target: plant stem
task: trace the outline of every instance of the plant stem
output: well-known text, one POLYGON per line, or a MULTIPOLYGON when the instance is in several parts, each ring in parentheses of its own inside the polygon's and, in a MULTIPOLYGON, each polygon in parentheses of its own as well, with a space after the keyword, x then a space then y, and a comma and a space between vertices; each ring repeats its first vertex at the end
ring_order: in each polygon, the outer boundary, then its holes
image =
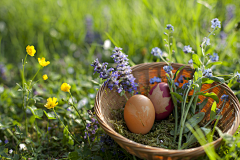
POLYGON ((25 84, 25 78, 24 69, 27 57, 27 53, 26 55, 22 65, 23 66, 22 77, 22 90, 23 88, 22 93, 23 103, 22 101, 23 105, 23 110, 25 110, 25 114, 26 122, 25 126, 26 132, 26 137, 28 135, 28 131, 27 120, 26 108, 25 103, 25 87, 24 82, 25 84))
POLYGON ((56 116, 64 127, 64 130, 66 128, 67 130, 67 131, 72 138, 80 145, 81 145, 74 137, 70 132, 68 129, 68 127, 67 129, 66 126, 64 124, 58 116, 55 110, 54 111, 54 107, 53 110, 56 115, 56 116))
POLYGON ((37 132, 37 139, 39 145, 40 143, 38 132, 40 132, 38 130, 37 119, 35 119, 35 121, 36 125, 35 123, 36 127, 35 125, 37 132))
POLYGON ((32 79, 32 83, 34 79, 42 67, 40 67, 32 79))
POLYGON ((26 55, 22 65, 23 66, 22 79, 22 87, 24 88, 25 79, 24 72, 25 62, 26 64, 27 53, 26 55))
POLYGON ((20 142, 17 138, 12 132, 9 128, 5 129, 8 131, 10 135, 12 135, 15 140, 16 140, 17 144, 21 143, 20 142))
POLYGON ((28 123, 26 110, 25 108, 25 125, 26 133, 26 137, 28 137, 28 124, 26 123, 28 123))
MULTIPOLYGON (((73 106, 76 111, 81 119, 82 119, 83 125, 84 123, 84 128, 86 128, 86 122, 85 121, 77 109, 74 104, 74 102, 73 102, 73 106)), ((69 90, 69 93, 71 97, 72 101, 73 101, 73 98, 71 92, 69 90)))
POLYGON ((186 118, 188 114, 188 112, 190 108, 192 102, 195 97, 195 89, 194 92, 190 100, 186 109, 186 112, 184 113, 182 113, 182 115, 180 127, 180 132, 179 136, 178 149, 182 148, 181 147, 182 137, 184 126, 186 119, 186 118))
POLYGON ((230 79, 226 81, 220 83, 214 86, 203 91, 200 92, 205 92, 218 86, 222 84, 231 80, 237 76, 235 76, 230 79))
POLYGON ((128 102, 128 99, 125 93, 123 95, 128 102))
POLYGON ((171 52, 170 41, 170 37, 169 39, 170 32, 168 35, 168 42, 169 56, 169 60, 171 64, 172 57, 171 52))
MULTIPOLYGON (((175 115, 174 113, 175 121, 174 136, 174 142, 176 139, 177 133, 178 119, 178 110, 177 105, 175 100, 176 100, 174 96, 174 95, 171 94, 171 96, 173 100, 175 111, 174 109, 175 115)), ((171 92, 173 92, 173 87, 171 86, 174 85, 174 82, 171 78, 172 82, 171 81, 172 85, 170 85, 168 81, 168 84, 171 92)), ((174 89, 174 92, 176 92, 176 89, 174 89)))

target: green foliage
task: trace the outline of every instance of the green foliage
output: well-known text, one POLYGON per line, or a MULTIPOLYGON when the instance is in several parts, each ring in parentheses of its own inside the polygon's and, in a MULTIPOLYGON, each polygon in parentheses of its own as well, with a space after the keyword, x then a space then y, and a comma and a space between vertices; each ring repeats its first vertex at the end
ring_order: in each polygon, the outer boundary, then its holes
POLYGON ((216 101, 218 104, 219 100, 218 96, 214 93, 213 92, 207 93, 199 92, 195 94, 198 95, 203 95, 201 96, 209 97, 216 101))

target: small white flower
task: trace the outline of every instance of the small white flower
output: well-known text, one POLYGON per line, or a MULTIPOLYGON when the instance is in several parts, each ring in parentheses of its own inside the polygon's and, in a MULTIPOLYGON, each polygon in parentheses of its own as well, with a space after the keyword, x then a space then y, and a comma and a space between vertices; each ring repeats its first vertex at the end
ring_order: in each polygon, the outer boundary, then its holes
POLYGON ((104 48, 106 50, 110 48, 111 46, 111 41, 108 39, 104 41, 103 49, 104 48))
POLYGON ((88 94, 89 97, 93 99, 94 97, 95 99, 95 94, 88 94))
POLYGON ((73 74, 74 72, 74 68, 73 67, 69 67, 67 71, 68 71, 69 74, 73 74))
POLYGON ((161 143, 163 143, 163 140, 160 140, 161 143))
POLYGON ((27 150, 26 145, 22 143, 22 144, 19 145, 20 149, 19 147, 19 150, 27 150))
POLYGON ((9 154, 12 154, 13 150, 11 148, 9 151, 9 154))
POLYGON ((0 93, 3 93, 4 89, 4 87, 2 86, 0 86, 0 93))
POLYGON ((2 142, 2 140, 0 140, 0 145, 2 142))

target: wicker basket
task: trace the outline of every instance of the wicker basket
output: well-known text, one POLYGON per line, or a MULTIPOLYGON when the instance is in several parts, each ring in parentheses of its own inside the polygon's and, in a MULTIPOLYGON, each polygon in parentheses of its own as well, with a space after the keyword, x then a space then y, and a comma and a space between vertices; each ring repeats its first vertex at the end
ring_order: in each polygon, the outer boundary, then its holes
MULTIPOLYGON (((109 123, 109 119, 113 119, 110 112, 110 108, 114 109, 118 109, 123 107, 126 102, 125 98, 120 96, 116 91, 110 91, 106 86, 102 86, 99 90, 96 96, 95 103, 95 109, 96 115, 100 125, 108 135, 112 137, 120 146, 130 153, 140 158, 145 159, 164 159, 169 160, 174 159, 195 159, 195 158, 205 154, 203 147, 199 147, 195 148, 180 150, 173 150, 154 147, 149 146, 140 144, 126 138, 122 136, 114 130, 113 124, 109 123)), ((240 106, 238 99, 227 85, 222 84, 208 91, 213 92, 217 94, 219 98, 224 94, 229 95, 229 99, 221 113, 223 117, 218 123, 218 127, 224 132, 233 135, 237 129, 239 125, 240 116, 239 112, 240 106)), ((163 67, 167 63, 159 62, 154 63, 146 63, 137 65, 132 68, 132 73, 136 79, 136 81, 134 81, 138 83, 138 89, 142 94, 146 94, 147 90, 155 85, 149 84, 149 80, 155 76, 160 76, 164 82, 167 82, 166 76, 163 67)), ((205 116, 201 123, 201 124, 205 124, 209 121, 211 106, 213 101, 210 97, 206 106, 202 110, 202 112, 206 112, 205 116)), ((186 66, 180 73, 178 76, 183 75, 192 78, 193 70, 190 66, 186 66)), ((219 147, 222 140, 222 138, 220 138, 213 142, 215 147, 219 147)), ((174 68, 173 72, 184 65, 180 64, 173 63, 172 66, 174 68)), ((209 84, 203 85, 202 90, 204 90, 213 86, 217 84, 215 83, 213 84, 209 84)), ((224 101, 219 100, 218 106, 224 101)), ((206 97, 198 97, 202 100, 206 97)), ((126 95, 129 97, 131 95, 126 95)))

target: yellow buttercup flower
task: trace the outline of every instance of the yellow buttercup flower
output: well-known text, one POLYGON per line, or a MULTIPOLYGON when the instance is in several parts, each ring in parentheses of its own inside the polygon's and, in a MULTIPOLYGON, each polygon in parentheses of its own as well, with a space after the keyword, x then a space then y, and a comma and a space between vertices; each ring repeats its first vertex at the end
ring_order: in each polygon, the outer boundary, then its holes
POLYGON ((48 78, 47 74, 45 74, 42 76, 43 80, 47 80, 48 78))
POLYGON ((61 90, 65 92, 70 92, 71 86, 69 84, 65 83, 64 82, 61 86, 61 90))
POLYGON ((44 67, 48 65, 49 64, 51 63, 49 61, 45 61, 45 58, 43 57, 40 59, 39 57, 38 60, 39 64, 44 67))
POLYGON ((54 98, 49 98, 48 97, 47 102, 44 106, 48 109, 54 108, 54 107, 58 105, 57 98, 53 97, 54 98))
POLYGON ((26 52, 31 56, 35 56, 34 55, 36 52, 35 48, 33 47, 35 46, 29 46, 29 44, 26 48, 26 52))

